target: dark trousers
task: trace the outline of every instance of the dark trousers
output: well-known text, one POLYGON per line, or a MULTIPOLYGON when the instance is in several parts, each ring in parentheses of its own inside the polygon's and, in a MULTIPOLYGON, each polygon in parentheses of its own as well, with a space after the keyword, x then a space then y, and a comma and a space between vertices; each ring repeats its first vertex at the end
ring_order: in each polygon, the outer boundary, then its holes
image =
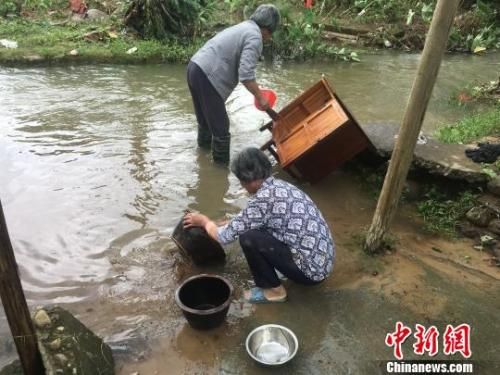
POLYGON ((193 103, 198 125, 198 146, 204 148, 212 148, 212 154, 215 162, 226 164, 229 160, 230 141, 229 120, 226 110, 225 104, 222 98, 212 85, 205 74, 199 66, 193 62, 189 62, 187 70, 187 80, 193 103))
POLYGON ((275 271, 275 268, 289 279, 295 282, 306 285, 311 285, 319 283, 307 278, 301 270, 297 266, 293 260, 291 252, 288 246, 284 243, 280 241, 264 230, 250 230, 239 236, 239 241, 254 279, 256 286, 263 288, 271 288, 278 287, 281 283, 275 271))

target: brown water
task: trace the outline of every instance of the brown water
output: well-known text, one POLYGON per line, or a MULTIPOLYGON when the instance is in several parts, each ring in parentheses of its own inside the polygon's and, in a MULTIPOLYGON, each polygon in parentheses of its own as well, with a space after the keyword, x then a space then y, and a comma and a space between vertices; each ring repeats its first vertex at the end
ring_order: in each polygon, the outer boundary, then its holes
MULTIPOLYGON (((370 260, 360 254, 351 236, 369 223, 375 205, 348 172, 336 172, 317 186, 301 186, 313 197, 330 223, 339 248, 334 276, 317 288, 290 287, 290 303, 278 306, 253 307, 238 300, 250 276, 236 245, 230 253, 226 266, 207 270, 222 274, 234 283, 237 293, 225 326, 207 334, 189 329, 172 297, 178 283, 189 275, 208 271, 184 264, 169 236, 186 206, 217 218, 236 211, 245 204, 246 195, 227 170, 213 166, 206 155, 195 148, 196 127, 185 82, 185 66, 175 65, 147 66, 89 66, 18 69, 0 67, 0 194, 29 305, 56 304, 65 306, 112 345, 121 374, 139 371, 143 374, 212 373, 261 373, 246 355, 243 344, 246 334, 258 324, 275 322, 289 326, 299 335, 301 349, 292 368, 298 373, 374 373, 377 366, 373 359, 390 358, 391 351, 383 343, 386 333, 394 329, 394 320, 439 324, 468 320, 473 324, 478 356, 485 362, 497 360, 499 324, 498 271, 489 267, 467 242, 449 242, 420 233, 418 223, 403 209, 396 226, 402 244, 395 255, 370 260), (432 252, 432 247, 441 248, 443 253, 432 252)), ((418 62, 418 55, 386 53, 363 58, 362 64, 320 63, 262 65, 258 74, 263 84, 278 91, 278 109, 325 74, 360 123, 400 121, 418 62)), ((424 126, 425 132, 463 116, 463 109, 448 105, 448 96, 472 80, 496 79, 500 70, 500 54, 484 56, 448 56, 443 64, 424 126)), ((252 97, 240 86, 229 100, 233 153, 246 146, 261 146, 270 136, 257 130, 268 118, 254 109, 252 97)), ((0 314, 0 367, 16 355, 2 310, 0 314)), ((278 177, 289 178, 277 169, 278 177)))

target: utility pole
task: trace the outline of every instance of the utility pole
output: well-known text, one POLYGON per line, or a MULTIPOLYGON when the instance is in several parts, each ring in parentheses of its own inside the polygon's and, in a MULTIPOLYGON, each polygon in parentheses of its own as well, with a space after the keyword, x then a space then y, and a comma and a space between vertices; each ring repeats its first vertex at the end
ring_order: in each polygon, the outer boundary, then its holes
POLYGON ((458 5, 459 0, 438 0, 436 6, 419 65, 416 78, 415 78, 398 136, 372 222, 365 241, 364 248, 368 253, 373 253, 380 249, 385 235, 396 211, 397 207, 413 156, 415 147, 427 107, 447 44, 449 34, 458 5))
POLYGON ((17 265, 8 232, 2 206, 0 200, 0 295, 10 328, 19 356, 23 370, 25 375, 40 375, 45 374, 45 370, 37 344, 37 341, 30 314, 22 287, 17 265))

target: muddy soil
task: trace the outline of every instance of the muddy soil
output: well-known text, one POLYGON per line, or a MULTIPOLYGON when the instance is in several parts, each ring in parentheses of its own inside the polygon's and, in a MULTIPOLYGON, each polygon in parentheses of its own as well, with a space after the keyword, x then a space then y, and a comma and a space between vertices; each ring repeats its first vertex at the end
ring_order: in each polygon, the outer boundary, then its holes
MULTIPOLYGON (((447 324, 467 323, 471 325, 473 358, 481 369, 481 374, 495 374, 500 368, 495 352, 499 349, 496 337, 500 324, 497 314, 500 304, 497 291, 500 284, 500 270, 486 262, 487 255, 472 249, 472 242, 463 239, 450 240, 423 233, 411 207, 403 207, 396 220, 393 233, 398 237, 395 248, 380 256, 370 257, 361 252, 356 235, 369 224, 374 206, 374 201, 363 196, 363 192, 353 187, 350 173, 337 173, 329 178, 321 187, 305 187, 321 207, 331 207, 324 210, 337 240, 337 259, 334 272, 326 282, 318 286, 308 288, 285 282, 291 299, 285 304, 252 306, 242 302, 241 295, 248 273, 236 247, 227 266, 216 271, 229 275, 236 285, 236 293, 226 324, 212 331, 204 332, 191 329, 173 302, 172 290, 165 300, 167 316, 159 326, 167 329, 165 333, 147 343, 147 351, 143 347, 132 362, 128 356, 120 361, 117 367, 118 374, 129 374, 137 371, 141 374, 183 374, 188 373, 211 374, 258 374, 266 372, 247 356, 244 345, 246 335, 258 325, 269 323, 283 324, 295 331, 301 341, 299 354, 290 365, 273 373, 339 373, 380 373, 379 361, 392 359, 392 350, 384 344, 385 335, 394 330, 395 321, 401 321, 410 326, 419 323, 425 326, 435 325, 443 333, 447 324), (238 274, 232 274, 233 268, 239 268, 238 274)), ((205 270, 195 269, 180 259, 177 271, 182 270, 180 277, 205 270)), ((417 358, 409 342, 404 345, 406 358, 417 358)), ((441 353, 436 358, 451 359, 441 353)), ((460 355, 454 355, 453 359, 461 359, 460 355)))

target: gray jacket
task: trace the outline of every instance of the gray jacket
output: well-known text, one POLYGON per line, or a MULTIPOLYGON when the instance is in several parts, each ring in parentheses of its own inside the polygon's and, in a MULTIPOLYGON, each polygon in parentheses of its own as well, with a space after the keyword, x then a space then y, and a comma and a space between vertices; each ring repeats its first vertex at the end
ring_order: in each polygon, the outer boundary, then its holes
POLYGON ((262 35, 259 26, 253 21, 247 20, 222 31, 209 40, 205 44, 190 60, 195 63, 201 68, 224 101, 227 99, 239 82, 255 79, 255 70, 257 62, 262 52, 263 46, 262 35))

